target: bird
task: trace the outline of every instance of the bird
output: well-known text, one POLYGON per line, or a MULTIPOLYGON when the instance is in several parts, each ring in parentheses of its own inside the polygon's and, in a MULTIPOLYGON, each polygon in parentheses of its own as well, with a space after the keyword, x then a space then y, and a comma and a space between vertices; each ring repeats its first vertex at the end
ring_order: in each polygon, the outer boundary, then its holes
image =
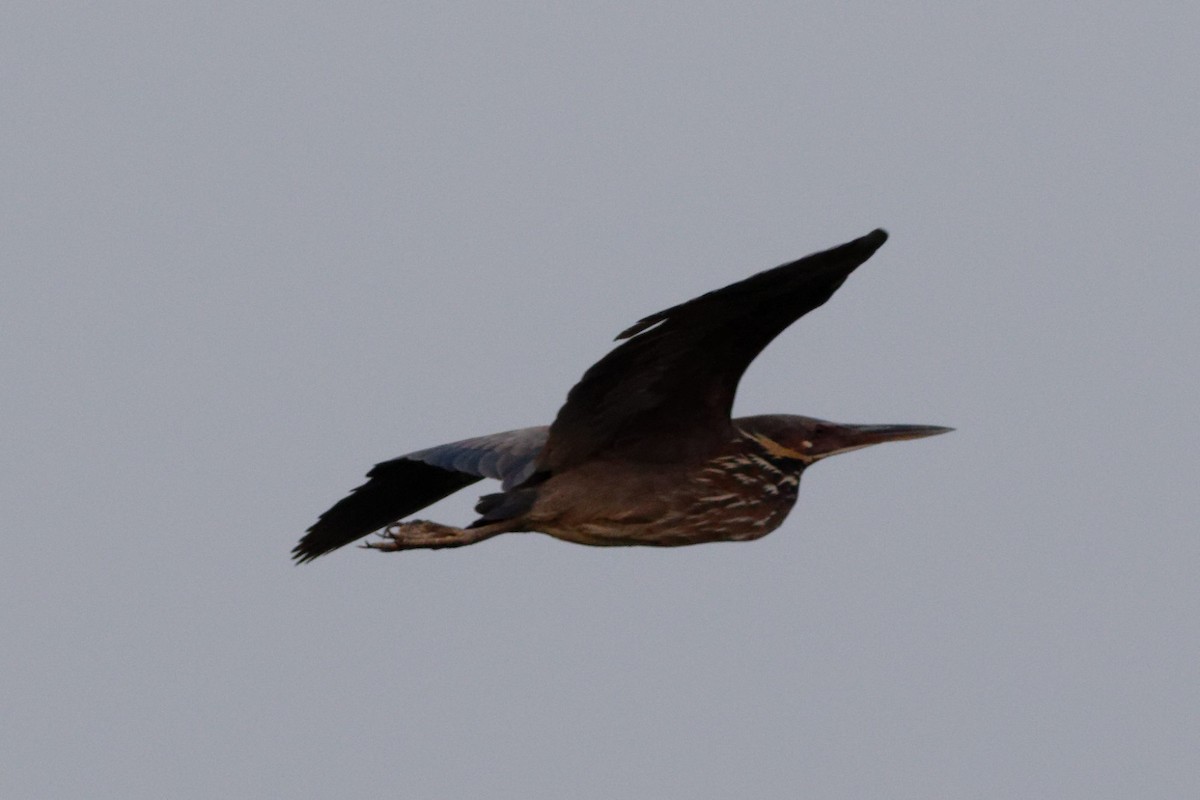
POLYGON ((541 532, 563 541, 592 546, 674 546, 759 539, 780 526, 796 502, 802 472, 824 458, 880 443, 934 436, 954 429, 930 425, 837 423, 801 415, 771 414, 732 418, 732 408, 739 381, 754 358, 793 322, 826 302, 856 268, 869 259, 889 237, 881 228, 859 238, 757 274, 645 317, 615 337, 620 344, 589 368, 571 389, 552 423, 471 438, 420 450, 378 464, 367 473, 368 480, 319 516, 291 552, 296 563, 303 563, 377 532, 363 547, 385 552, 462 547, 509 532, 541 532), (499 480, 501 491, 483 495, 474 509, 479 518, 464 528, 406 517, 484 478, 499 480))

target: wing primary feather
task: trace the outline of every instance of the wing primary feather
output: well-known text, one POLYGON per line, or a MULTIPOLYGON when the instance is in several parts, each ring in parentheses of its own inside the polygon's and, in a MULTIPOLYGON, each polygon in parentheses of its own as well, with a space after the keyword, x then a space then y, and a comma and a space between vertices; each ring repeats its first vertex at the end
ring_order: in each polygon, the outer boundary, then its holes
POLYGON ((300 564, 343 546, 415 512, 480 480, 481 476, 449 470, 419 461, 402 457, 376 465, 368 474, 368 480, 320 516, 293 550, 293 558, 300 564))

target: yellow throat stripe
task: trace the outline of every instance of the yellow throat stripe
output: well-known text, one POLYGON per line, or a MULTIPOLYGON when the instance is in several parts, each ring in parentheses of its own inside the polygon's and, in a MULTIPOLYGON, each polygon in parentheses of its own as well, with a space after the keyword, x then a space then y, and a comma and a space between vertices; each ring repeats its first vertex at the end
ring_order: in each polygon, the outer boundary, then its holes
POLYGON ((742 433, 756 442, 768 453, 777 457, 797 460, 808 463, 814 460, 812 456, 789 448, 770 438, 763 434, 757 433, 749 433, 743 430, 742 433))

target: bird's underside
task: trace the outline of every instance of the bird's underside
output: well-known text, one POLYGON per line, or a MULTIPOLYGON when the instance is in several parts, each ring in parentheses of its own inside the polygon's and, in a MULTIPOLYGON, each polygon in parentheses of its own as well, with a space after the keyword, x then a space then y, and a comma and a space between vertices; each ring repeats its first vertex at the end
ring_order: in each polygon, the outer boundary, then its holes
MULTIPOLYGON (((597 460, 547 479, 528 493, 529 505, 516 514, 510 509, 491 522, 486 512, 492 498, 508 500, 508 494, 486 496, 476 508, 485 515, 469 528, 457 528, 423 520, 388 525, 379 539, 364 545, 378 550, 433 549, 468 545, 502 533, 524 531, 544 533, 565 541, 592 546, 676 546, 715 541, 751 540, 765 535, 779 526, 796 500, 800 474, 806 464, 802 460, 778 457, 751 439, 748 443, 739 432, 724 450, 709 459, 685 465, 666 465, 597 460), (602 482, 605 491, 595 491, 602 482)), ((548 428, 535 428, 528 433, 545 432, 548 428)))
POLYGON ((381 538, 366 545, 384 551, 460 547, 506 532, 535 531, 580 544, 674 546, 704 542, 757 539, 779 526, 795 502, 801 471, 820 458, 880 442, 926 436, 949 430, 927 426, 840 425, 806 417, 775 415, 730 419, 737 382, 753 358, 780 332, 806 312, 824 303, 849 275, 887 239, 879 229, 852 242, 767 271, 645 318, 617 338, 627 340, 590 368, 571 392, 553 424, 479 437, 421 450, 377 465, 368 474, 368 481, 320 516, 292 552, 302 563, 383 528, 381 538), (480 518, 464 529, 427 521, 398 521, 486 477, 501 481, 501 492, 482 496, 476 508, 480 518))

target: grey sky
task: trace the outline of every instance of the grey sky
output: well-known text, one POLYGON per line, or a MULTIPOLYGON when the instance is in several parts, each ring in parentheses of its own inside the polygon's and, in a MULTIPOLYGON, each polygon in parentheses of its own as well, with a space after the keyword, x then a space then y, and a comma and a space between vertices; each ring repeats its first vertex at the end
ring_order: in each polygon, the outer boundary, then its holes
MULTIPOLYGON (((1200 560, 1197 413, 1200 11, 1189 3, 1055 3, 463 4, 58 4, 10 3, 0 30, 0 252, 6 272, 0 299, 0 495, 8 536, 0 571, 0 795, 5 797, 818 798, 1188 798, 1200 792, 1200 560), (549 421, 572 383, 639 316, 879 226, 893 238, 828 304, 787 332, 749 370, 736 411, 802 413, 845 421, 952 424, 956 434, 844 455, 809 470, 790 521, 759 543, 665 550, 596 550, 515 534, 459 551, 384 555, 347 549, 298 569, 287 558, 298 535, 376 461, 441 441, 549 421)), ((477 493, 466 492, 429 515, 465 523, 477 493)))

